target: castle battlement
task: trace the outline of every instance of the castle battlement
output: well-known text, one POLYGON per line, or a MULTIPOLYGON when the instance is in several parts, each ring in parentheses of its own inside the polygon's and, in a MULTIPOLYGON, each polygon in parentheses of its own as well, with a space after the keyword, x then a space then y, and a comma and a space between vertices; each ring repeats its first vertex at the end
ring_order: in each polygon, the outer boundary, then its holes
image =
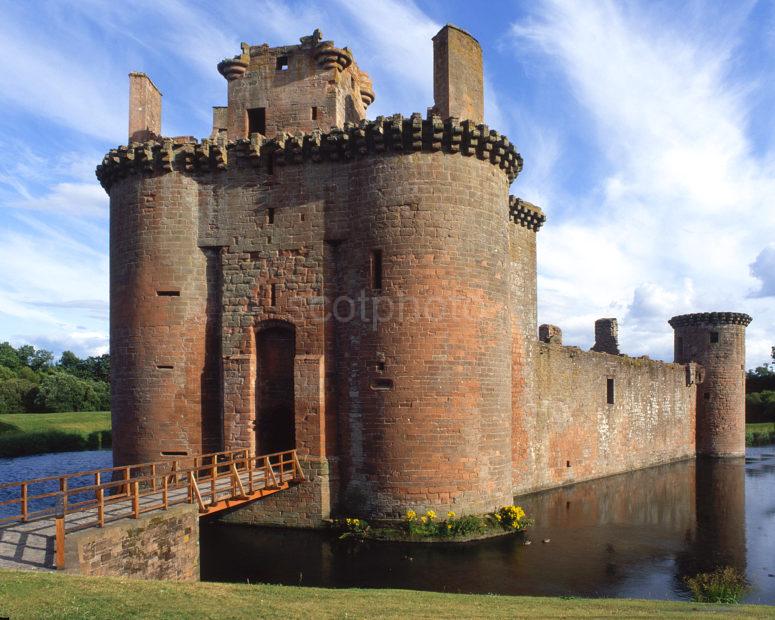
POLYGON ((726 324, 747 326, 752 322, 752 317, 744 313, 728 312, 707 312, 703 313, 694 313, 676 316, 670 319, 668 322, 672 328, 701 325, 724 325, 726 324))
MULTIPOLYGON (((417 112, 407 118, 399 114, 389 117, 380 117, 324 132, 316 130, 306 134, 282 133, 269 141, 255 133, 251 138, 232 141, 186 139, 181 141, 166 139, 119 147, 110 151, 96 170, 97 178, 107 191, 116 180, 131 174, 154 174, 176 170, 192 173, 223 170, 230 166, 249 166, 269 169, 269 165, 291 165, 309 162, 346 161, 367 157, 395 153, 430 152, 455 153, 488 161, 504 171, 511 184, 522 169, 523 159, 509 139, 486 125, 450 118, 443 121, 437 115, 424 118, 417 112)), ((537 230, 546 218, 535 205, 516 199, 510 206, 512 217, 518 222, 537 230)))
POLYGON ((546 215, 539 207, 520 198, 515 196, 509 196, 509 213, 510 217, 515 223, 537 232, 546 221, 546 215))

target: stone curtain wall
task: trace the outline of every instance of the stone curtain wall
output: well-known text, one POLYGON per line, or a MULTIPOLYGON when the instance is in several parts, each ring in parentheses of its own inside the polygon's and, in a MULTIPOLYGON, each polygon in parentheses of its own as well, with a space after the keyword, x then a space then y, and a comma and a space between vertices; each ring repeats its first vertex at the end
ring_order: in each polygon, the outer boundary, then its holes
POLYGON ((194 581, 199 580, 199 517, 196 505, 175 506, 164 512, 145 515, 137 519, 123 519, 107 525, 103 528, 95 528, 68 534, 65 539, 65 572, 89 576, 118 576, 144 579, 194 581))
POLYGON ((515 412, 513 435, 515 493, 548 488, 691 457, 695 455, 695 385, 687 385, 688 372, 685 366, 638 358, 583 351, 577 348, 539 342, 532 345, 533 372, 527 373, 528 395, 535 394, 536 401, 515 412), (608 404, 608 379, 613 379, 614 404, 608 404))

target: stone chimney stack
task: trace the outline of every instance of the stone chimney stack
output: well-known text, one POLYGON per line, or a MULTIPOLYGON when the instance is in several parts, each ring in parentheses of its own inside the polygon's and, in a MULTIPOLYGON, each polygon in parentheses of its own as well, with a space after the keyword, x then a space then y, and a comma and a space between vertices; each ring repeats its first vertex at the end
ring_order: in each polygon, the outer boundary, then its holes
POLYGON ((620 354, 618 343, 618 324, 616 318, 602 318, 595 321, 595 344, 592 348, 593 351, 607 353, 616 355, 620 354))
POLYGON ((470 120, 478 124, 484 122, 483 73, 482 50, 477 40, 461 29, 449 24, 441 29, 433 38, 434 48, 434 95, 435 109, 442 119, 456 117, 462 120, 470 120))
POLYGON ((161 93, 145 73, 133 72, 129 74, 130 91, 129 96, 129 142, 142 142, 155 139, 161 136, 161 93))

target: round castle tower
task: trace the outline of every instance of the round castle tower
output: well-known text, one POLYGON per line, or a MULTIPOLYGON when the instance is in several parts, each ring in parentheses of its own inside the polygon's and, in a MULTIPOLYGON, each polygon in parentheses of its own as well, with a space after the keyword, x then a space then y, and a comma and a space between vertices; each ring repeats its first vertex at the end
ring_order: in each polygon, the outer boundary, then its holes
POLYGON ((674 317, 668 321, 675 331, 674 350, 674 360, 678 363, 696 362, 703 366, 705 374, 704 381, 698 385, 697 400, 696 442, 698 454, 717 457, 740 456, 745 455, 745 329, 752 319, 748 314, 726 312, 687 314, 674 317))

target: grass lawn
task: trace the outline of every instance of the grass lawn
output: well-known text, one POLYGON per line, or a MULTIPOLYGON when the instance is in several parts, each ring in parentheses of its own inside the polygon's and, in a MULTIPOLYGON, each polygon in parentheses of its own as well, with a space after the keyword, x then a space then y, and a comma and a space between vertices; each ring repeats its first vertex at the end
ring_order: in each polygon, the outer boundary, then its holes
POLYGON ((106 448, 111 446, 111 425, 110 412, 65 412, 41 414, 33 413, 0 414, 0 457, 9 457, 52 452, 106 448))
POLYGON ((89 578, 47 573, 0 571, 0 617, 19 619, 73 618, 108 619, 133 617, 147 619, 176 618, 284 618, 451 618, 582 617, 717 617, 752 618, 775 617, 775 608, 749 605, 727 606, 677 602, 618 599, 573 599, 449 594, 402 590, 327 589, 267 585, 163 582, 105 578, 89 578))
POLYGON ((765 445, 771 443, 775 443, 775 423, 771 422, 767 422, 763 423, 746 423, 746 446, 761 445, 765 445))

